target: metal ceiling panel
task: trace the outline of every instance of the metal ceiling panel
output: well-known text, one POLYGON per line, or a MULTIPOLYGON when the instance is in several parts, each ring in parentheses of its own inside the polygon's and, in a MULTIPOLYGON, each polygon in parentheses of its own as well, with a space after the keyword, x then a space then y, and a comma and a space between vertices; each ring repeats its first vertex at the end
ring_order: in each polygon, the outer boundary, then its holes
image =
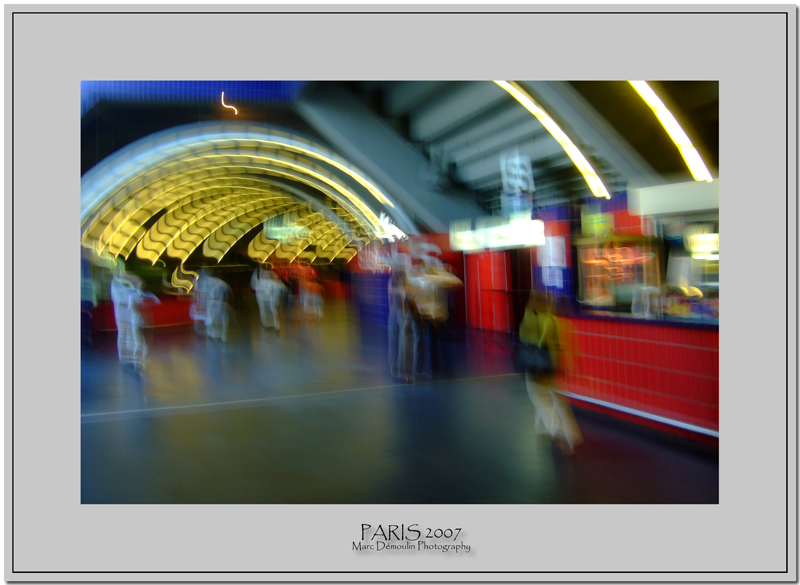
POLYGON ((444 153, 443 158, 444 163, 454 163, 460 166, 483 157, 496 157, 504 151, 513 150, 515 146, 525 144, 536 138, 547 135, 546 131, 536 119, 530 119, 506 131, 488 136, 483 140, 469 144, 457 149, 444 153))
POLYGON ((430 147, 431 152, 445 153, 467 145, 478 143, 490 137, 496 133, 505 131, 518 125, 532 121, 539 123, 533 116, 512 100, 508 100, 496 110, 494 115, 449 133, 446 138, 431 142, 430 147))
POLYGON ((492 82, 465 82, 437 98, 434 102, 411 114, 410 127, 410 135, 413 140, 428 142, 432 141, 450 131, 457 129, 461 125, 477 117, 482 113, 503 102, 509 100, 508 94, 492 82))
MULTIPOLYGON (((545 133, 523 142, 495 155, 485 157, 459 166, 456 172, 457 178, 468 185, 481 180, 485 176, 500 171, 500 159, 503 154, 517 154, 529 156, 534 163, 541 159, 553 159, 565 156, 563 149, 549 134, 545 133)), ((534 173, 534 182, 536 177, 534 173)))
POLYGON ((438 81, 410 81, 406 82, 389 82, 384 88, 384 103, 385 113, 391 116, 401 116, 421 107, 424 103, 451 86, 454 82, 438 81))

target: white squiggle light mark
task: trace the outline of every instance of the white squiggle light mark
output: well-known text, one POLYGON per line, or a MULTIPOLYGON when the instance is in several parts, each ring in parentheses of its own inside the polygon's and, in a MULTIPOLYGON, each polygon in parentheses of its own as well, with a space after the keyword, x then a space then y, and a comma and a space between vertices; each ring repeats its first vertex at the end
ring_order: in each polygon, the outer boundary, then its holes
POLYGON ((222 92, 221 102, 224 107, 233 109, 236 115, 238 115, 238 110, 234 107, 230 105, 226 105, 224 102, 224 92, 222 92))

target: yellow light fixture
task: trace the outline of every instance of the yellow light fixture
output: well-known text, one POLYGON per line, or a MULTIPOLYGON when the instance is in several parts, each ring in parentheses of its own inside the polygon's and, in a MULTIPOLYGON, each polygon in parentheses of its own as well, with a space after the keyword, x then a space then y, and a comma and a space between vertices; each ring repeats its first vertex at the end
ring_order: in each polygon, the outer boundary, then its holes
MULTIPOLYGON (((123 167, 125 163, 130 163, 135 153, 137 168, 146 170, 121 181, 122 175, 116 170, 113 177, 103 179, 108 185, 114 184, 112 178, 117 180, 117 189, 112 189, 106 194, 104 202, 90 205, 82 211, 82 231, 85 235, 92 232, 94 226, 86 227, 86 222, 91 221, 92 215, 94 225, 109 212, 113 212, 114 205, 109 203, 119 196, 125 197, 124 191, 135 191, 138 184, 153 167, 161 167, 163 163, 157 162, 173 159, 182 160, 185 164, 188 158, 180 153, 211 154, 216 151, 225 150, 227 154, 235 156, 242 154, 246 157, 256 153, 248 152, 240 153, 236 147, 239 143, 249 145, 257 150, 265 148, 273 148, 281 151, 310 156, 347 174, 357 182, 384 205, 394 208, 394 204, 360 171, 332 152, 304 139, 277 131, 255 136, 230 137, 206 139, 202 136, 192 137, 187 136, 182 144, 166 149, 146 153, 131 151, 115 162, 117 168, 123 167)), ((364 205, 353 191, 346 195, 353 206, 364 212, 364 205)), ((370 232, 379 229, 378 218, 368 211, 366 219, 372 226, 370 232)), ((208 127, 211 134, 218 128, 226 134, 230 132, 224 127, 208 127)), ((298 168, 289 161, 282 160, 283 166, 298 168)), ((244 133, 250 134, 252 129, 248 127, 242 127, 244 133)), ((318 167, 316 172, 332 176, 318 167)), ((105 241, 98 246, 101 249, 105 247, 105 241)), ((236 109, 224 103, 223 93, 223 106, 236 109)), ((313 166, 305 163, 306 168, 313 166)), ((89 190, 100 188, 93 186, 89 190)))
POLYGON ((597 174, 580 151, 558 125, 541 106, 536 103, 531 96, 516 83, 512 81, 501 81, 495 80, 494 82, 510 94, 537 118, 564 150, 581 173, 595 197, 603 197, 610 200, 610 195, 597 174))
POLYGON ((674 143, 678 148, 695 180, 711 182, 713 178, 703 162, 698 152, 676 119, 645 81, 628 81, 631 85, 654 112, 674 143))

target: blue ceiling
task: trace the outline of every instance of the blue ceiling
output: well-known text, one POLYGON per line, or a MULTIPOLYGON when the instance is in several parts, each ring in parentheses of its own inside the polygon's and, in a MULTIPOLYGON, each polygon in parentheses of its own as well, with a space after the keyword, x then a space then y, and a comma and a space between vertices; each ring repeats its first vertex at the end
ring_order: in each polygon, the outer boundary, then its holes
POLYGON ((152 103, 208 103, 220 100, 224 91, 226 104, 249 103, 266 103, 279 104, 292 103, 297 99, 307 82, 303 81, 81 81, 81 116, 85 115, 96 103, 106 100, 152 103))

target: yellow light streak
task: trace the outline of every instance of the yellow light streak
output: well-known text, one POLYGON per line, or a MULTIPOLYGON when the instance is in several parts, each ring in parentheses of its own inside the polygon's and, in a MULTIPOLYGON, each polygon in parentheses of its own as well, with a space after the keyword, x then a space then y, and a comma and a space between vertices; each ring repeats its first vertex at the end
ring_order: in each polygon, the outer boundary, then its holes
MULTIPOLYGON (((338 191, 355 205, 372 225, 373 229, 377 231, 381 229, 380 219, 372 211, 360 198, 343 184, 333 175, 321 168, 303 165, 303 160, 289 161, 276 157, 260 155, 250 156, 247 163, 241 163, 234 168, 260 168, 251 166, 263 160, 268 164, 274 164, 280 167, 285 167, 296 172, 308 175, 330 186, 338 191)), ((188 159, 181 162, 206 161, 210 162, 218 158, 223 158, 227 155, 212 154, 202 158, 188 159)))
MULTIPOLYGON (((189 218, 184 218, 180 228, 171 227, 178 230, 170 236, 166 223, 161 220, 149 230, 142 240, 143 244, 137 250, 137 255, 142 258, 151 259, 154 263, 160 256, 166 252, 171 256, 170 251, 175 249, 174 242, 184 233, 207 217, 216 215, 221 219, 226 218, 225 211, 229 214, 234 210, 239 210, 240 206, 257 205, 267 206, 271 202, 276 200, 288 202, 292 199, 279 196, 271 196, 267 193, 259 195, 232 196, 200 209, 189 218), (169 238, 166 242, 162 240, 153 238, 156 233, 169 238), (155 249, 144 249, 144 245, 155 249)), ((213 216, 209 221, 217 219, 213 216)), ((210 236, 211 230, 205 237, 210 236)))
MULTIPOLYGON (((354 169, 350 168, 347 164, 334 159, 332 154, 318 146, 315 150, 290 144, 285 144, 276 140, 260 140, 249 140, 258 145, 269 145, 278 149, 304 154, 323 161, 351 176, 381 202, 391 207, 395 206, 374 185, 354 169), (332 155, 328 156, 318 151, 332 155)), ((187 152, 208 152, 210 143, 220 142, 224 144, 238 144, 234 139, 224 139, 220 140, 202 140, 197 143, 185 144, 154 155, 147 159, 148 164, 153 164, 181 151, 187 152)), ((113 200, 116 194, 128 192, 137 184, 142 188, 149 170, 145 171, 125 182, 124 186, 116 190, 109 198, 113 200)), ((95 219, 89 228, 84 231, 85 238, 104 216, 115 211, 116 204, 112 204, 110 210, 108 205, 101 205, 99 214, 95 214, 95 219)), ((349 192, 346 196, 361 212, 365 214, 373 225, 373 229, 377 229, 376 220, 369 217, 370 213, 364 211, 363 204, 358 196, 349 192)), ((119 229, 125 222, 116 225, 116 229, 112 227, 112 233, 108 234, 107 230, 114 222, 106 226, 106 233, 98 238, 100 242, 100 249, 104 248, 119 229)), ((238 156, 247 157, 249 153, 243 153, 235 148, 231 156, 238 156)), ((83 228, 88 219, 81 223, 83 228)), ((121 248, 127 248, 128 241, 121 248)), ((308 142, 299 140, 295 137, 295 141, 308 142)))
MULTIPOLYGON (((269 162, 275 163, 280 167, 284 167, 300 176, 289 174, 288 177, 305 183, 323 192, 340 203, 345 204, 331 190, 321 189, 319 185, 305 181, 302 177, 307 176, 331 187, 356 206, 370 226, 372 233, 379 231, 380 219, 362 202, 360 198, 334 176, 327 173, 322 169, 313 169, 281 160, 267 157, 254 157, 269 162)), ((205 159, 193 158, 188 161, 207 163, 203 166, 194 165, 190 169, 196 172, 203 173, 213 170, 221 170, 226 172, 243 173, 249 170, 260 171, 271 175, 288 176, 279 169, 266 168, 255 163, 237 165, 232 167, 224 164, 214 165, 205 159)), ((119 215, 126 213, 124 209, 118 212, 107 225, 99 241, 101 251, 110 244, 114 237, 132 216, 151 202, 145 202, 136 210, 128 213, 127 217, 119 215)), ((171 174, 164 166, 159 169, 167 176, 176 176, 179 181, 186 173, 190 177, 183 185, 196 181, 189 172, 189 168, 182 168, 171 174)), ((132 199, 126 204, 125 209, 133 209, 137 203, 132 199)), ((166 180, 163 176, 156 180, 162 182, 166 180)), ((362 227, 366 227, 363 222, 356 219, 362 227)), ((187 163, 183 160, 172 164, 187 163)), ((213 160, 217 155, 206 157, 213 160)), ((154 200, 160 200, 157 196, 154 200)))
MULTIPOLYGON (((224 256, 237 242, 259 223, 261 223, 268 217, 274 217, 275 207, 264 209, 253 209, 247 212, 239 214, 235 217, 224 223, 220 224, 218 228, 213 231, 203 243, 203 254, 207 257, 211 257, 216 258, 219 263, 224 256), (246 220, 239 219, 244 215, 253 211, 260 212, 265 212, 265 215, 259 218, 251 216, 246 220), (239 231, 238 235, 226 233, 226 228, 239 231), (236 222, 246 225, 247 229, 232 225, 236 222), (254 222, 252 225, 247 221, 254 222)), ((298 204, 281 213, 286 213, 303 208, 306 204, 298 204)))
MULTIPOLYGON (((184 231, 194 222, 198 215, 205 211, 209 213, 246 198, 249 200, 266 199, 268 195, 277 198, 291 199, 279 190, 274 193, 266 188, 247 187, 237 186, 237 193, 217 193, 206 195, 199 195, 205 191, 221 189, 217 187, 209 187, 196 190, 191 192, 187 195, 178 195, 173 204, 169 205, 166 215, 159 219, 156 225, 160 235, 169 234, 171 229, 174 235, 164 245, 166 249, 184 231), (180 228, 168 225, 168 221, 184 222, 180 228), (196 206, 193 214, 184 208, 188 205, 196 206), (176 217, 179 212, 184 217, 176 217), (245 193, 248 191, 255 191, 255 193, 245 193), (239 194, 240 189, 243 193, 239 194)), ((159 240, 153 240, 153 230, 147 231, 139 226, 120 249, 120 254, 127 258, 142 238, 149 236, 153 244, 163 243, 159 240)), ((152 211, 142 223, 146 222, 153 215, 152 211)))
MULTIPOLYGON (((265 218, 276 209, 267 207, 266 205, 254 208, 248 208, 253 204, 249 204, 243 209, 239 209, 238 213, 234 210, 230 210, 227 215, 217 222, 217 226, 213 229, 203 228, 207 229, 208 233, 198 241, 187 243, 191 246, 189 251, 174 247, 171 251, 167 250, 168 255, 175 257, 182 258, 184 261, 189 258, 200 245, 205 243, 213 234, 221 229, 227 224, 241 216, 254 211, 265 211, 265 218)), ((289 207, 288 210, 299 209, 306 204, 299 204, 295 207, 289 207)), ((228 250, 244 235, 243 234, 232 243, 228 250)), ((216 255, 210 256, 204 252, 204 255, 211 257, 217 257, 216 255)), ((222 259, 219 257, 218 262, 222 259)))
POLYGON ((222 92, 222 94, 221 101, 223 106, 227 108, 233 109, 236 115, 238 115, 238 110, 234 107, 231 105, 226 105, 224 102, 224 92, 222 92))
MULTIPOLYGON (((250 141, 262 148, 268 146, 274 147, 266 157, 261 151, 256 154, 240 149, 242 142, 232 138, 220 141, 233 147, 228 150, 207 147, 210 141, 198 137, 198 143, 186 143, 139 158, 137 165, 140 170, 127 180, 125 170, 106 180, 107 184, 117 183, 93 207, 97 210, 82 221, 83 235, 82 244, 97 251, 127 258, 142 242, 150 232, 142 227, 155 213, 164 208, 171 212, 188 199, 195 200, 196 186, 219 192, 230 188, 235 191, 242 186, 208 186, 221 180, 260 183, 240 176, 254 169, 261 174, 290 178, 313 187, 339 203, 336 213, 344 218, 351 229, 357 225, 356 233, 368 233, 374 238, 381 222, 360 197, 326 169, 290 154, 302 154, 324 162, 349 175, 385 205, 395 207, 372 183, 330 152, 308 143, 326 154, 294 144, 286 145, 275 139, 250 141), (263 161, 276 164, 284 169, 257 166, 263 161), (197 157, 198 152, 208 152, 210 156, 197 157), (219 161, 227 161, 229 166, 219 165, 219 161), (209 168, 208 162, 217 162, 209 168)), ((183 224, 176 235, 172 226, 158 237, 173 234, 166 246, 158 238, 150 244, 161 249, 156 253, 148 250, 145 256, 155 262, 187 227, 183 224)), ((137 152, 128 154, 120 162, 130 162, 143 153, 141 147, 137 152)), ((357 245, 371 236, 360 236, 357 245)), ((228 198, 223 194, 218 199, 228 198)))
POLYGON ((541 106, 536 103, 530 95, 515 82, 494 80, 494 82, 510 94, 530 112, 535 116, 565 151, 583 176, 595 197, 604 197, 610 200, 610 195, 597 174, 580 151, 558 125, 541 106))
POLYGON ((677 146, 693 177, 697 181, 704 181, 711 182, 713 179, 698 152, 676 119, 646 82, 642 80, 633 81, 629 80, 631 85, 654 112, 673 142, 677 146))

